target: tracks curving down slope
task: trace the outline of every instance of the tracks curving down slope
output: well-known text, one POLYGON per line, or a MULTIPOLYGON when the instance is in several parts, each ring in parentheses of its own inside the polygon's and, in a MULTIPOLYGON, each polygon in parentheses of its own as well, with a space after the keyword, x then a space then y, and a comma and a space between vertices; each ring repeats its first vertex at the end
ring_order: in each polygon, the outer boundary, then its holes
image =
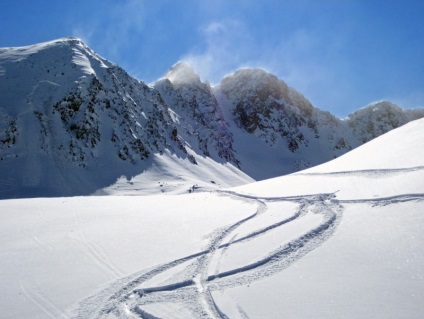
MULTIPOLYGON (((229 288, 248 285, 253 282, 280 272, 311 251, 317 248, 333 235, 342 218, 343 206, 354 204, 389 205, 403 202, 424 200, 424 193, 411 193, 360 199, 336 199, 336 193, 328 193, 281 197, 264 197, 238 193, 233 191, 215 191, 216 196, 223 196, 256 204, 257 208, 255 213, 213 232, 205 248, 199 252, 146 269, 118 280, 102 291, 82 301, 75 313, 74 319, 99 318, 105 319, 140 318, 229 318, 220 304, 221 300, 214 299, 215 293, 229 288)), ((349 171, 344 172, 309 174, 310 175, 364 175, 375 178, 389 175, 421 171, 423 166, 404 169, 349 171)), ((246 319, 249 315, 237 304, 234 308, 238 313, 238 317, 246 319)))
MULTIPOLYGON (((283 270, 310 251, 318 247, 332 235, 340 220, 342 209, 334 194, 317 194, 287 197, 258 197, 227 191, 222 191, 217 194, 256 203, 258 208, 255 213, 230 225, 216 230, 213 234, 204 250, 134 274, 119 280, 103 291, 81 302, 74 318, 159 318, 158 314, 150 309, 173 308, 180 309, 182 317, 203 318, 228 318, 213 297, 212 292, 231 287, 245 285, 283 270), (261 256, 254 256, 252 260, 243 260, 241 265, 227 265, 227 268, 221 269, 220 265, 229 249, 236 252, 272 233, 274 241, 261 256), (274 209, 291 202, 297 209, 280 219, 270 218, 268 223, 255 223, 263 216, 267 217, 269 205, 273 205, 274 209), (296 231, 288 238, 279 240, 277 235, 288 231, 295 224, 296 231), (170 274, 162 285, 156 284, 165 273, 170 274), (244 225, 244 232, 238 232, 244 225)), ((242 309, 238 307, 241 318, 247 316, 242 309)))

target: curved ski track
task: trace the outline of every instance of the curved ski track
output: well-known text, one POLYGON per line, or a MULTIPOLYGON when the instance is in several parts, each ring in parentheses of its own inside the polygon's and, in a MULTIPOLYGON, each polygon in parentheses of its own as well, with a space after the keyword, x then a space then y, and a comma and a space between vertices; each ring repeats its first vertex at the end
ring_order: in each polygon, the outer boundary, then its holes
MULTIPOLYGON (((246 285, 252 282, 279 272, 288 267, 294 262, 323 243, 332 236, 340 221, 343 208, 340 204, 370 203, 374 205, 387 205, 399 202, 415 200, 424 200, 424 194, 406 194, 389 197, 357 200, 337 200, 334 193, 284 197, 258 197, 227 191, 217 191, 218 195, 233 197, 237 199, 257 203, 258 207, 255 213, 228 226, 215 231, 206 248, 200 252, 171 261, 118 280, 108 288, 81 302, 74 318, 78 319, 87 318, 138 318, 153 319, 158 317, 148 312, 145 306, 157 303, 177 303, 183 306, 193 318, 228 318, 215 301, 212 295, 213 291, 220 290, 231 287, 246 285), (228 247, 234 247, 264 235, 273 230, 288 224, 308 214, 321 214, 322 222, 313 228, 305 229, 304 233, 291 241, 269 251, 267 255, 251 263, 232 269, 211 274, 210 267, 212 260, 220 260, 228 247), (267 202, 293 202, 298 204, 298 209, 292 216, 266 226, 236 239, 235 230, 246 222, 252 221, 258 216, 267 212, 267 202), (148 281, 158 275, 172 270, 176 267, 186 265, 183 270, 173 276, 168 284, 160 286, 149 286, 148 281), (225 238, 232 238, 224 244, 225 238)), ((240 318, 248 318, 246 313, 237 305, 240 318)))
POLYGON ((359 170, 343 171, 327 172, 305 173, 296 173, 293 175, 306 176, 343 176, 347 175, 366 176, 370 176, 374 177, 383 176, 394 175, 400 173, 404 173, 415 172, 424 170, 424 166, 417 166, 415 167, 404 168, 382 169, 369 169, 359 170))

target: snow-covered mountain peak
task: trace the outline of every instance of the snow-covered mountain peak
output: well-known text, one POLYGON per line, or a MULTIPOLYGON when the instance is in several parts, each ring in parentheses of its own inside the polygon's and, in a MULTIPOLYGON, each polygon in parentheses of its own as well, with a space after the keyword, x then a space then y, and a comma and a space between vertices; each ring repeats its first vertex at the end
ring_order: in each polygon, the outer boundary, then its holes
POLYGON ((34 46, 38 46, 40 48, 52 46, 62 46, 79 47, 83 47, 88 49, 88 47, 83 41, 83 40, 77 37, 65 37, 61 38, 46 42, 37 44, 34 46))
MULTIPOLYGON (((7 48, 0 50, 0 159, 4 165, 0 167, 0 177, 9 181, 7 185, 0 183, 0 198, 13 197, 89 194, 114 184, 122 176, 134 177, 144 172, 148 175, 160 165, 161 174, 166 175, 168 180, 179 180, 177 189, 185 191, 184 180, 190 180, 191 185, 202 183, 195 176, 201 176, 207 185, 214 181, 213 186, 223 185, 230 186, 253 180, 227 162, 237 163, 231 148, 231 137, 208 84, 202 82, 187 64, 177 64, 171 72, 192 80, 178 86, 167 79, 163 79, 162 91, 152 88, 131 77, 122 69, 99 56, 77 38, 64 38, 59 40, 18 48, 7 48), (217 166, 223 172, 221 180, 215 172, 217 166)), ((157 182, 152 182, 158 191, 164 191, 157 182)), ((152 173, 155 179, 158 174, 152 173)))
POLYGON ((385 112, 398 113, 402 113, 402 109, 397 105, 389 101, 385 100, 379 100, 381 101, 374 102, 358 110, 350 115, 357 114, 365 113, 370 112, 385 112))
POLYGON ((223 79, 220 84, 221 90, 226 94, 235 96, 239 95, 238 100, 247 99, 252 95, 259 99, 263 103, 270 100, 270 98, 279 103, 284 103, 298 107, 302 111, 307 114, 311 113, 313 108, 312 104, 300 93, 287 85, 284 81, 280 79, 276 76, 260 68, 254 68, 252 69, 241 69, 223 79))
MULTIPOLYGON (((389 102, 381 102, 357 112, 344 122, 316 108, 302 95, 276 76, 262 69, 242 69, 226 77, 212 89, 209 83, 203 82, 188 63, 180 62, 173 66, 163 78, 150 87, 128 75, 123 69, 98 55, 78 38, 63 38, 56 40, 24 47, 0 49, 0 177, 0 198, 19 196, 44 196, 86 194, 112 187, 121 176, 127 176, 128 180, 142 175, 143 185, 150 184, 153 180, 145 177, 151 173, 154 181, 158 176, 167 175, 168 180, 177 180, 180 190, 186 187, 181 181, 196 180, 193 184, 211 183, 230 186, 257 179, 263 179, 278 176, 321 163, 341 155, 367 141, 411 120, 424 116, 424 111, 416 110, 405 113, 389 102), (216 170, 221 172, 222 178, 217 178, 216 170)), ((152 187, 161 192, 165 188, 152 187)))
POLYGON ((232 146, 233 141, 231 132, 228 129, 228 125, 223 116, 222 111, 209 83, 202 82, 200 78, 186 62, 179 62, 171 68, 165 77, 155 83, 154 89, 158 91, 164 101, 172 110, 172 115, 181 126, 178 130, 178 135, 186 141, 197 153, 211 158, 218 162, 229 162, 238 166, 239 162, 235 156, 232 146))
POLYGON ((10 111, 16 114, 28 108, 28 101, 37 95, 44 99, 54 100, 61 97, 68 92, 69 88, 84 77, 91 77, 103 73, 106 69, 115 66, 98 55, 83 42, 77 38, 62 38, 57 40, 46 42, 28 46, 7 48, 0 49, 0 74, 2 78, 0 85, 0 95, 2 98, 2 107, 9 108, 14 107, 10 111))
POLYGON ((81 71, 86 75, 96 74, 96 68, 107 68, 115 65, 101 57, 92 50, 79 38, 69 37, 28 46, 7 48, 0 49, 0 65, 3 75, 12 79, 16 78, 17 74, 12 74, 21 69, 31 69, 31 73, 35 74, 35 78, 21 78, 18 76, 20 82, 25 81, 34 82, 34 85, 41 80, 47 80, 56 83, 64 81, 76 81, 81 75, 81 71))
POLYGON ((238 70, 232 74, 228 75, 221 81, 220 86, 225 88, 228 91, 241 89, 246 90, 256 90, 265 88, 274 89, 279 80, 275 75, 269 73, 262 69, 258 68, 247 68, 238 70))
MULTIPOLYGON (((110 319, 147 318, 363 318, 421 318, 424 311, 424 287, 423 283, 424 255, 423 215, 424 207, 424 122, 420 120, 393 131, 336 160, 310 170, 225 190, 193 194, 194 186, 186 196, 134 196, 83 197, 0 201, 0 272, 2 276, 2 297, 0 301, 2 318, 106 318, 110 319)), ((163 183, 164 166, 159 166, 150 175, 151 181, 143 175, 144 184, 132 180, 118 185, 117 190, 132 188, 134 195, 148 187, 165 189, 170 186, 163 183)), ((176 161, 167 173, 180 170, 176 161)), ((9 182, 1 176, 0 183, 9 182)), ((223 172, 216 166, 216 174, 223 172)))
POLYGON ((68 54, 74 49, 82 51, 87 54, 97 58, 101 58, 97 54, 86 45, 81 39, 74 37, 67 37, 36 44, 19 47, 14 47, 0 48, 0 53, 2 57, 2 60, 8 57, 12 60, 18 61, 29 57, 34 54, 43 52, 44 51, 50 51, 54 50, 55 54, 60 56, 62 54, 68 54))
POLYGON ((354 134, 364 143, 367 142, 376 137, 387 132, 392 129, 399 127, 416 118, 410 118, 409 112, 403 110, 398 106, 388 101, 384 100, 372 103, 354 112, 347 117, 347 122, 352 129, 354 134))
POLYGON ((171 67, 169 71, 165 74, 163 78, 165 78, 169 80, 175 85, 179 85, 199 83, 201 82, 200 79, 199 75, 196 74, 194 70, 187 62, 181 61, 171 67))

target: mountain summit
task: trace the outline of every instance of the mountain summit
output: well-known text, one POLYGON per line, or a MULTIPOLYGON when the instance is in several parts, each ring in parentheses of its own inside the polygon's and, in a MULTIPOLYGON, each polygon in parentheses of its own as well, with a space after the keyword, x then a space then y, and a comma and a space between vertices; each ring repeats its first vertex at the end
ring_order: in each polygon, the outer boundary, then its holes
POLYGON ((172 66, 170 70, 163 77, 169 80, 175 85, 180 85, 194 83, 199 83, 200 81, 200 77, 196 74, 194 70, 187 62, 181 61, 172 66))
POLYGON ((316 108, 301 94, 270 73, 260 69, 242 69, 224 78, 220 84, 214 87, 202 80, 186 62, 179 62, 151 87, 127 74, 123 69, 98 55, 77 38, 65 38, 26 47, 0 49, 0 176, 0 198, 100 194, 140 194, 164 192, 180 193, 200 187, 209 188, 236 186, 250 181, 278 176, 321 163, 341 155, 379 135, 424 115, 421 111, 404 111, 388 102, 381 102, 353 113, 345 120, 338 119, 329 113, 316 108))

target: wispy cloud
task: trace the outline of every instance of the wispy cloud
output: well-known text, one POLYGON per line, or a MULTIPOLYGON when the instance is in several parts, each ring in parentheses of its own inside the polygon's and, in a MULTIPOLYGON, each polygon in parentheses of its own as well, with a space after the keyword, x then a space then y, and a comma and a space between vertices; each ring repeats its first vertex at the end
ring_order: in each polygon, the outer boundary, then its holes
POLYGON ((332 99, 336 104, 341 96, 345 96, 350 87, 340 82, 334 65, 338 65, 340 69, 343 68, 343 61, 338 58, 338 48, 341 44, 335 39, 328 43, 318 35, 306 29, 298 29, 289 34, 282 34, 279 43, 273 47, 263 51, 257 62, 276 74, 291 86, 303 93, 308 98, 315 102, 316 106, 327 109, 329 105, 321 105, 329 100, 329 95, 332 95, 332 99))
POLYGON ((247 52, 251 50, 252 39, 245 25, 241 22, 237 20, 227 20, 223 21, 214 21, 198 29, 204 41, 194 48, 180 58, 188 63, 193 67, 203 80, 207 80, 216 83, 220 81, 224 75, 236 69, 242 65, 248 56, 247 52))
POLYGON ((92 13, 91 19, 86 19, 78 22, 73 29, 73 35, 81 38, 89 44, 100 48, 102 52, 113 58, 118 56, 128 48, 135 35, 139 34, 145 29, 145 13, 143 0, 124 0, 126 1, 108 2, 100 3, 97 11, 92 13))
POLYGON ((334 104, 346 94, 350 87, 340 82, 334 68, 327 63, 336 62, 338 49, 342 44, 336 39, 327 42, 309 30, 299 29, 287 34, 282 33, 273 45, 269 45, 267 39, 255 38, 254 33, 249 26, 238 20, 213 21, 199 29, 205 41, 200 45, 192 49, 180 59, 187 62, 193 67, 203 80, 208 80, 215 84, 219 82, 225 75, 243 67, 259 67, 277 75, 291 86, 297 89, 313 102, 317 102, 319 107, 327 108, 329 105, 322 105, 332 93, 334 104), (336 86, 338 90, 331 90, 336 86))
POLYGON ((423 108, 424 106, 424 93, 421 91, 413 91, 403 94, 405 95, 391 96, 386 97, 387 100, 391 101, 396 104, 402 108, 408 109, 413 108, 423 108))

